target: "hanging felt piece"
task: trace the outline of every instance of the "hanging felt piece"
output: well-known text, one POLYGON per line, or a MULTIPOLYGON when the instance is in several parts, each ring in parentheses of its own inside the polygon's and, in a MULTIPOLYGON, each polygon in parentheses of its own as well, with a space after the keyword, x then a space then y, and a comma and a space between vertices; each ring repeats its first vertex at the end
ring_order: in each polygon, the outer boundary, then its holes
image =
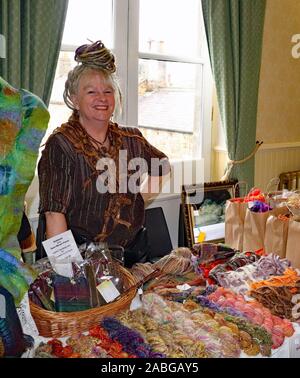
POLYGON ((24 336, 19 318, 15 307, 14 300, 12 296, 7 290, 0 286, 0 356, 7 357, 20 357, 26 349, 27 345, 24 336))

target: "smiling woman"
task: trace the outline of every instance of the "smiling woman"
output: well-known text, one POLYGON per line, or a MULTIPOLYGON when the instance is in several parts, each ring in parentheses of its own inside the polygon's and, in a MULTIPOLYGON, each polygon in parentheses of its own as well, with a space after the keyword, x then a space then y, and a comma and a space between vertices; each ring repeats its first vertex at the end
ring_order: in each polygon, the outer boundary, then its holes
POLYGON ((143 158, 147 164, 140 168, 136 186, 140 188, 143 183, 141 178, 150 175, 150 182, 168 174, 170 167, 166 155, 148 143, 137 128, 122 127, 111 120, 115 109, 121 102, 120 90, 115 75, 114 55, 99 41, 92 44, 82 46, 76 50, 75 59, 79 64, 69 72, 65 86, 64 97, 65 103, 73 112, 67 123, 55 130, 48 140, 39 163, 40 197, 39 213, 45 213, 47 238, 71 229, 78 244, 90 241, 98 241, 121 245, 126 248, 130 245, 130 253, 134 250, 135 240, 139 241, 139 256, 129 258, 132 263, 147 258, 147 248, 146 237, 142 244, 140 240, 143 228, 145 214, 144 201, 141 191, 131 191, 129 184, 135 176, 127 162, 143 158), (104 181, 103 185, 107 187, 107 191, 98 191, 97 182, 102 173, 99 169, 99 161, 103 161, 103 171, 108 161, 116 163, 114 191, 110 190, 111 186, 104 181), (161 160, 160 170, 154 174, 151 165, 153 157, 161 160), (125 156, 125 151, 127 159, 120 159, 119 156, 125 156), (127 185, 123 186, 125 176, 127 185))

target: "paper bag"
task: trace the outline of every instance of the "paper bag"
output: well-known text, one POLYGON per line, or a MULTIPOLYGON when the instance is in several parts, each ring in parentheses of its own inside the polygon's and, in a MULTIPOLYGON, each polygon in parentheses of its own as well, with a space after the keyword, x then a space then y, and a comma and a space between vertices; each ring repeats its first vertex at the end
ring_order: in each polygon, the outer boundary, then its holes
POLYGON ((292 219, 289 220, 288 231, 286 250, 286 257, 291 263, 293 268, 300 268, 300 222, 298 222, 292 219))
POLYGON ((225 207, 225 244, 235 249, 242 251, 243 243, 244 221, 247 207, 247 203, 240 201, 243 199, 238 199, 234 198, 236 199, 231 199, 227 200, 225 207))
POLYGON ((289 219, 285 220, 279 217, 274 215, 270 215, 267 219, 266 224, 264 244, 264 249, 267 254, 272 253, 277 254, 281 258, 285 258, 286 254, 286 246, 288 233, 289 219))
POLYGON ((243 246, 243 251, 255 251, 264 248, 264 244, 266 225, 267 220, 270 215, 275 215, 284 214, 288 212, 287 208, 284 206, 269 211, 263 212, 254 212, 249 209, 246 210, 244 225, 243 246))

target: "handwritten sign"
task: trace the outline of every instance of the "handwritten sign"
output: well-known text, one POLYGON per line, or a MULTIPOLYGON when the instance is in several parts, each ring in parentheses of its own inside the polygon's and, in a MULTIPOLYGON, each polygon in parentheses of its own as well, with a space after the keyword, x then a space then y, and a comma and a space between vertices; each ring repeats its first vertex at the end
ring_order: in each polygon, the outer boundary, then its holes
POLYGON ((76 244, 75 240, 71 231, 69 230, 65 232, 48 239, 42 243, 52 265, 54 270, 59 274, 68 277, 73 277, 72 266, 73 261, 79 262, 83 261, 83 259, 76 244))

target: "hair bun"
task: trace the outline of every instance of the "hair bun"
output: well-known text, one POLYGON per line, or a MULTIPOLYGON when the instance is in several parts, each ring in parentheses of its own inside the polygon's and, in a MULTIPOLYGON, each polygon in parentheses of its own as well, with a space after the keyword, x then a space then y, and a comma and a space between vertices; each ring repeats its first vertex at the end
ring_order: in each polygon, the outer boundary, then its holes
POLYGON ((75 61, 79 62, 86 66, 96 66, 104 69, 112 73, 116 72, 115 60, 114 56, 109 49, 107 49, 103 43, 99 40, 94 43, 82 45, 77 48, 75 52, 75 61))

